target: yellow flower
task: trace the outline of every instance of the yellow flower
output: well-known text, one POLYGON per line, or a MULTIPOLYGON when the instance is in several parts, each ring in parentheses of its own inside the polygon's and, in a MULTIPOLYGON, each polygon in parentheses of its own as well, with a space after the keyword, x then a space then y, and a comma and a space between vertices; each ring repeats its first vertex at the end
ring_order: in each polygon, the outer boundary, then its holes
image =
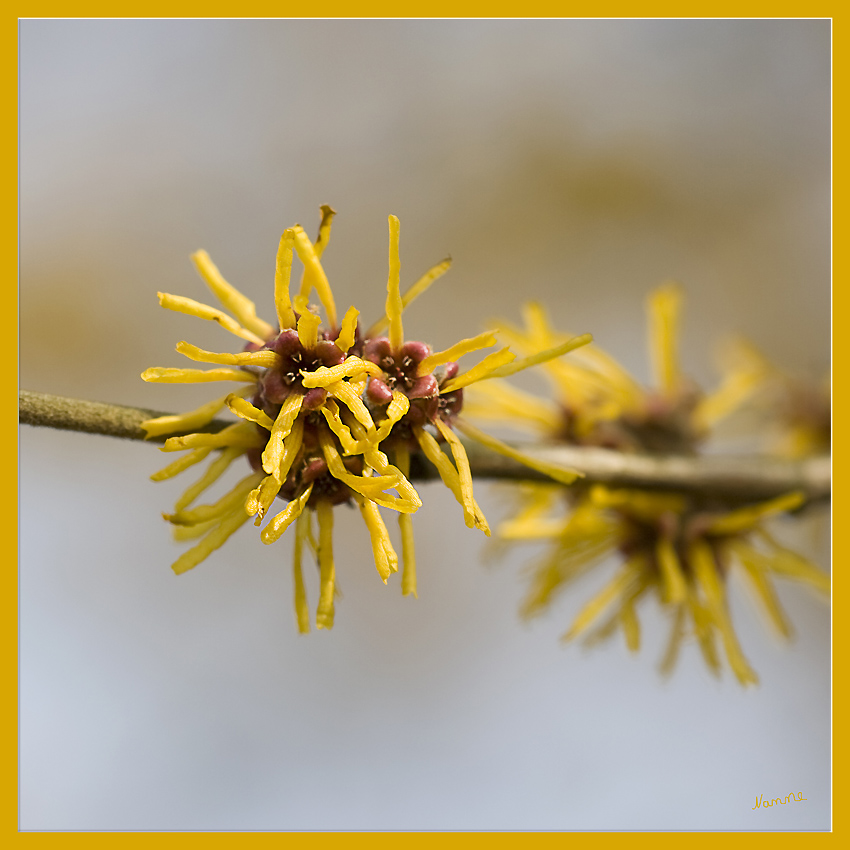
MULTIPOLYGON (((762 358, 739 358, 729 365, 718 388, 707 396, 681 372, 678 344, 682 295, 678 284, 667 284, 656 289, 648 299, 649 340, 654 386, 644 388, 616 359, 594 344, 585 347, 569 360, 551 360, 544 365, 554 390, 554 401, 541 399, 499 380, 480 386, 467 404, 467 415, 524 428, 548 439, 563 440, 575 445, 593 445, 624 451, 654 453, 693 453, 716 423, 735 410, 761 386, 765 378, 766 366, 762 358)), ((524 307, 525 328, 518 328, 503 322, 495 323, 504 338, 518 350, 532 354, 569 338, 552 329, 542 306, 532 302, 524 307)))
MULTIPOLYGON (((527 617, 541 613, 572 580, 612 553, 619 553, 624 562, 614 579, 584 607, 563 639, 570 640, 588 632, 590 643, 611 635, 620 626, 630 649, 638 650, 640 631, 634 606, 652 591, 673 616, 672 632, 661 670, 671 672, 688 627, 694 633, 711 672, 721 670, 715 640, 719 637, 733 672, 742 684, 758 681, 738 645, 726 602, 725 578, 734 563, 746 574, 780 633, 788 637, 790 628, 770 582, 771 574, 797 579, 828 594, 830 578, 807 561, 776 543, 762 526, 762 519, 793 509, 803 501, 801 494, 791 493, 771 501, 721 513, 692 497, 602 487, 565 490, 549 484, 527 484, 522 487, 523 505, 515 517, 498 527, 499 538, 516 541, 547 540, 550 548, 535 569, 522 612, 527 617), (588 631, 607 610, 613 612, 601 627, 588 631), (751 539, 760 539, 764 548, 754 546, 751 539)), ((596 346, 587 346, 569 361, 547 361, 546 369, 556 391, 553 403, 496 380, 477 389, 467 411, 477 416, 530 430, 546 439, 641 453, 695 453, 714 424, 737 408, 765 384, 770 370, 764 359, 741 348, 715 391, 707 396, 681 374, 677 343, 681 298, 678 285, 663 285, 648 298, 650 348, 655 386, 643 388, 620 364, 596 346)), ((525 307, 525 329, 502 325, 502 333, 518 349, 531 352, 557 343, 562 336, 551 329, 541 306, 532 304, 525 307)))
POLYGON ((610 554, 618 552, 624 561, 613 579, 583 607, 562 639, 569 641, 586 633, 589 644, 608 638, 620 627, 630 650, 639 650, 640 628, 635 607, 642 597, 654 594, 662 606, 670 610, 672 622, 668 646, 661 663, 662 673, 672 672, 682 641, 689 630, 696 638, 707 665, 716 676, 720 671, 717 637, 736 677, 743 684, 757 683, 757 677, 742 652, 733 627, 726 599, 726 579, 733 567, 740 570, 752 587, 780 636, 791 637, 791 628, 770 582, 774 575, 796 580, 829 595, 830 577, 800 556, 777 543, 764 527, 763 520, 798 507, 804 500, 801 493, 793 493, 765 502, 727 511, 706 510, 686 496, 594 487, 576 498, 568 519, 547 516, 560 497, 555 488, 536 486, 522 513, 499 529, 500 536, 510 540, 549 540, 552 546, 532 574, 531 588, 521 610, 528 617, 541 613, 570 582, 610 554), (589 631, 607 611, 611 613, 601 626, 589 631))
MULTIPOLYGON (((166 519, 174 525, 177 540, 203 538, 172 564, 177 574, 195 567, 253 516, 259 527, 278 496, 287 502, 286 508, 269 519, 259 533, 264 543, 273 543, 294 523, 294 559, 295 611, 300 632, 309 631, 309 614, 301 566, 305 545, 315 552, 321 574, 316 628, 332 628, 334 617, 335 566, 332 547, 333 505, 355 502, 359 508, 370 537, 376 567, 384 584, 400 564, 378 507, 398 512, 402 544, 402 593, 416 595, 415 559, 410 515, 422 505, 418 494, 408 479, 411 450, 422 450, 461 505, 467 526, 490 530, 474 498, 468 458, 455 432, 465 387, 487 378, 507 375, 591 341, 587 335, 531 358, 519 359, 505 346, 462 373, 456 359, 496 343, 491 331, 435 353, 424 343, 404 340, 402 311, 450 267, 447 259, 430 270, 405 293, 400 293, 399 221, 389 216, 389 270, 385 316, 362 335, 354 306, 339 321, 334 296, 320 260, 329 240, 334 210, 324 205, 317 241, 313 244, 299 224, 283 232, 277 253, 274 290, 276 325, 257 317, 255 305, 226 281, 204 250, 191 256, 201 276, 227 312, 181 296, 159 293, 162 307, 216 322, 245 343, 239 353, 213 353, 181 341, 176 350, 193 361, 215 365, 216 369, 152 368, 142 373, 143 380, 170 383, 237 381, 243 386, 185 414, 160 417, 143 423, 149 437, 192 431, 166 439, 163 452, 187 452, 153 476, 154 481, 170 478, 216 453, 202 477, 186 490, 166 519), (215 503, 191 507, 239 456, 245 456, 253 470, 215 503), (242 420, 215 434, 202 431, 225 406, 242 420), (294 253, 304 269, 298 294, 292 299, 289 286, 294 253), (308 302, 314 290, 325 313, 308 302), (455 463, 442 451, 439 442, 448 442, 455 463), (313 531, 312 514, 317 517, 318 535, 313 531)), ((573 481, 577 474, 535 463, 563 482, 573 481)), ((489 446, 517 457, 516 452, 472 429, 489 446)))

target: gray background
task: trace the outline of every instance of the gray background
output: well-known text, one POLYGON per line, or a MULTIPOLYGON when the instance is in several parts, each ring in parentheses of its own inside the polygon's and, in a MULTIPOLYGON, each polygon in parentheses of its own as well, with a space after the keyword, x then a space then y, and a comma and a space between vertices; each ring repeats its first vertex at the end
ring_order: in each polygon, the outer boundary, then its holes
MULTIPOLYGON (((643 379, 647 377, 643 301, 649 288, 672 276, 687 287, 684 366, 712 386, 716 342, 742 330, 780 365, 817 378, 828 368, 830 323, 830 26, 828 21, 29 21, 21 22, 21 198, 20 381, 23 388, 164 409, 186 409, 210 397, 210 389, 143 384, 137 375, 150 365, 182 365, 172 346, 180 339, 224 351, 230 339, 217 328, 159 309, 157 289, 208 300, 187 256, 202 246, 270 320, 274 257, 281 230, 299 220, 313 234, 322 202, 339 210, 325 264, 342 311, 353 302, 367 319, 382 311, 386 281, 386 214, 401 217, 403 283, 450 253, 456 265, 405 317, 406 333, 441 348, 482 329, 488 316, 516 316, 523 299, 544 300, 559 327, 593 335, 643 379)), ((672 680, 663 683, 654 671, 667 629, 654 601, 641 608, 645 646, 631 658, 619 639, 590 653, 556 639, 615 564, 598 569, 540 620, 523 625, 516 612, 533 547, 499 551, 464 526, 459 508, 439 484, 421 487, 425 505, 416 516, 420 599, 401 598, 397 577, 385 589, 376 576, 365 530, 355 512, 336 511, 337 573, 342 592, 334 631, 298 637, 291 612, 290 539, 265 548, 249 526, 195 571, 176 579, 168 568, 178 551, 160 517, 185 486, 146 480, 166 459, 149 445, 23 428, 21 434, 21 828, 31 829, 827 829, 830 822, 830 630, 827 606, 793 586, 779 589, 800 634, 790 647, 774 642, 735 580, 731 604, 743 645, 763 683, 744 693, 729 674, 714 682, 689 645, 672 680), (755 798, 796 791, 808 799, 780 808, 752 810, 755 798)), ((829 558, 824 518, 777 532, 825 566, 829 558)), ((481 482, 475 492, 492 525, 511 511, 511 490, 481 482)))

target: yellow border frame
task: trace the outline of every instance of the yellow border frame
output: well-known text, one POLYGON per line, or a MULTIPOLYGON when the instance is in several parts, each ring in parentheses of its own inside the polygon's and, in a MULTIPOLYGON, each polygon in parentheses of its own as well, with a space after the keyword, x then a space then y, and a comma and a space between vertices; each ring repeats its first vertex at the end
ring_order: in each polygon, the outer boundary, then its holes
MULTIPOLYGON (((6 614, 2 618, 4 729, 2 753, 4 783, 0 795, 0 833, 27 847, 63 845, 143 847, 151 841, 218 847, 236 840, 272 846, 291 835, 294 842, 335 847, 362 844, 373 850, 397 850, 399 845, 423 849, 435 840, 484 847, 529 842, 542 850, 559 850, 577 841, 583 846, 623 841, 651 844, 655 848, 688 846, 707 848, 718 840, 714 833, 438 833, 438 838, 430 833, 196 833, 18 832, 17 691, 17 566, 7 564, 6 614)), ((258 3, 240 6, 237 16, 227 4, 171 3, 133 4, 132 8, 112 4, 23 3, 12 26, 2 28, 3 105, 10 129, 3 135, 14 152, 8 160, 16 163, 14 176, 10 168, 2 184, 7 196, 17 198, 17 83, 18 17, 280 17, 281 4, 258 3)), ((833 18, 833 92, 845 80, 840 25, 828 9, 799 8, 798 4, 703 4, 702 12, 683 15, 682 3, 608 4, 603 14, 573 4, 538 3, 523 7, 527 17, 642 17, 655 18, 748 17, 833 18)), ((495 2, 372 2, 367 5, 349 2, 325 2, 317 9, 322 14, 289 15, 285 17, 354 18, 517 17, 517 3, 495 2)), ((17 202, 2 233, 8 260, 3 294, 7 312, 0 314, 3 339, 17 341, 17 202)), ((845 834, 842 807, 833 805, 833 833, 731 833, 723 841, 773 849, 810 842, 831 841, 835 834, 845 834)), ((0 422, 4 468, 11 470, 17 461, 17 412, 11 412, 18 378, 4 377, 3 412, 0 422)), ((834 659, 833 718, 848 717, 848 703, 844 682, 838 674, 848 634, 848 620, 837 618, 833 630, 834 659)), ((843 757, 847 752, 847 733, 841 723, 833 723, 833 801, 847 801, 843 757)), ((850 367, 847 338, 839 335, 834 343, 834 418, 840 423, 844 409, 842 377, 850 367)), ((847 535, 840 523, 834 541, 833 564, 847 561, 847 535)), ((844 288, 833 288, 833 323, 849 314, 844 288)), ((3 510, 4 540, 17 539, 17 509, 3 510)), ((835 239, 833 277, 842 280, 847 250, 835 239)), ((834 150, 843 136, 845 117, 833 107, 834 150)), ((835 516, 844 516, 848 505, 840 486, 834 490, 833 508, 835 516)), ((834 156, 834 186, 845 185, 841 157, 834 156)), ((834 469, 844 468, 845 458, 839 442, 834 453, 834 469)), ((833 230, 840 234, 841 209, 836 206, 833 230)), ((834 593, 843 598, 844 586, 834 579, 834 593)), ((17 347, 12 355, 17 365, 17 347)))

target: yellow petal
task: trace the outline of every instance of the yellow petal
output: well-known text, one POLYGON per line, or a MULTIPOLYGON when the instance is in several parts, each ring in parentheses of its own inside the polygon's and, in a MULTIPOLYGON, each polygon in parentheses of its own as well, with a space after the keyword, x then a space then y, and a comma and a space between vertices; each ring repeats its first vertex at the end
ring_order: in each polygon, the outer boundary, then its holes
POLYGON ((256 515, 255 526, 259 526, 263 518, 279 492, 281 487, 281 482, 274 475, 270 475, 263 479, 259 486, 253 490, 246 499, 245 510, 250 515, 256 515))
POLYGON ((365 498, 360 505, 361 514, 370 536, 374 559, 379 575, 385 585, 389 575, 397 570, 398 559, 392 546, 386 527, 375 503, 365 498))
POLYGON ((279 469, 284 450, 283 440, 290 433, 293 424, 301 408, 303 398, 300 394, 292 393, 284 400, 277 418, 271 430, 271 434, 262 456, 262 463, 264 471, 269 474, 277 474, 279 469))
POLYGON ((243 449, 261 446, 261 439, 255 429, 236 423, 215 434, 198 433, 168 438, 160 450, 164 452, 179 451, 204 447, 214 448, 239 447, 243 449))
POLYGON ((173 477, 193 465, 198 463, 207 457, 213 451, 212 447, 204 447, 192 450, 187 454, 171 463, 151 476, 151 480, 156 481, 166 480, 173 477))
POLYGON ((430 354, 421 361, 417 369, 417 375, 423 376, 431 373, 438 366, 452 361, 456 361, 462 356, 468 353, 495 345, 497 340, 494 332, 488 331, 475 337, 462 340, 445 350, 430 354))
MULTIPOLYGON (((412 517, 405 513, 399 513, 399 526, 402 543, 402 559, 403 563, 402 582, 402 596, 412 595, 417 598, 416 564, 412 517)), ((409 450, 404 446, 395 451, 396 465, 404 477, 409 479, 410 461, 409 450)))
POLYGON ((200 495, 208 489, 211 485, 217 481, 235 459, 243 454, 245 450, 241 447, 228 447, 223 450, 219 456, 207 468, 203 476, 186 490, 175 505, 175 512, 180 512, 186 508, 200 495))
POLYGON ((147 420, 141 423, 141 427, 146 431, 146 439, 180 431, 195 431, 209 424, 215 416, 224 406, 229 394, 213 400, 188 413, 175 415, 167 415, 147 420))
POLYGON ((332 537, 333 529, 333 511, 330 503, 324 500, 319 502, 316 509, 319 527, 318 556, 320 571, 320 595, 316 617, 316 628, 321 629, 332 629, 334 620, 334 600, 335 572, 332 537))
POLYGON ((272 430, 274 423, 266 413, 246 400, 239 397, 234 394, 231 394, 226 397, 226 404, 231 411, 241 418, 258 424, 270 431, 272 430))
POLYGON ((668 397, 676 393, 681 383, 678 349, 679 321, 682 295, 680 286, 676 284, 669 284, 657 288, 648 298, 649 332, 651 358, 656 384, 668 397))
POLYGON ((304 267, 305 272, 299 295, 308 296, 311 288, 315 288, 320 301, 324 307, 330 327, 337 328, 337 319, 334 298, 326 275, 322 267, 313 245, 302 228, 297 225, 292 228, 295 241, 295 249, 304 267))
POLYGON ((463 433, 472 439, 499 454, 512 459, 530 468, 538 471, 564 484, 570 484, 578 478, 583 477, 583 473, 540 460, 524 452, 519 451, 473 426, 466 420, 456 419, 454 425, 463 433))
POLYGON ((483 531, 486 536, 490 536, 489 526, 484 516, 473 497, 473 485, 472 476, 468 459, 465 449, 459 439, 447 425, 437 418, 434 423, 440 433, 450 446, 457 468, 460 491, 464 507, 473 515, 475 527, 483 531))
MULTIPOLYGON (((407 308, 411 303, 428 289, 433 282, 444 274, 451 266, 451 258, 446 258, 428 271, 402 295, 402 310, 407 308)), ((373 338, 379 335, 390 322, 386 314, 372 326, 366 334, 366 338, 373 338)))
POLYGON ((331 231, 332 220, 336 213, 334 209, 328 205, 321 205, 320 210, 322 215, 317 239, 314 245, 314 250, 317 257, 320 258, 329 242, 331 231))
POLYGON ((725 514, 712 522, 708 528, 709 534, 724 535, 738 534, 752 529, 765 518, 797 508, 805 502, 805 495, 800 491, 794 491, 768 501, 738 509, 725 514))
POLYGON ((208 370, 190 369, 163 367, 155 367, 145 370, 141 376, 145 382, 168 383, 197 383, 219 381, 239 381, 251 383, 256 383, 257 379, 255 375, 243 371, 225 368, 208 370))
POLYGON ((523 370, 555 359, 569 352, 586 345, 592 342, 593 338, 591 334, 585 334, 570 339, 556 346, 519 359, 493 370, 489 377, 503 378, 523 370))
POLYGON ((279 365, 281 361, 279 355, 268 349, 258 351, 234 353, 217 353, 204 350, 185 341, 180 341, 176 347, 177 352, 195 361, 227 365, 252 366, 263 368, 273 368, 279 365))
POLYGON ((363 374, 383 376, 383 370, 374 363, 355 356, 350 356, 342 363, 332 367, 321 366, 311 372, 302 372, 302 383, 306 388, 326 387, 341 380, 363 374))
POLYGON ((343 353, 347 353, 355 341, 357 324, 359 313, 357 309, 351 306, 348 310, 343 318, 339 336, 335 342, 337 346, 343 353))
POLYGON ((303 311, 297 323, 297 330, 300 342, 303 347, 308 350, 312 350, 316 345, 318 341, 318 331, 321 321, 320 316, 308 311, 303 311))
POLYGON ((619 598, 626 595, 638 580, 639 572, 634 563, 628 562, 614 578, 581 609, 570 628, 562 637, 562 641, 568 641, 576 638, 594 623, 605 610, 619 598))
POLYGON ((685 634, 685 607, 683 603, 676 606, 670 633, 665 651, 659 666, 659 669, 662 675, 669 676, 674 670, 678 657, 679 650, 685 634))
POLYGON ((403 305, 400 293, 399 231, 400 225, 398 218, 391 214, 388 218, 389 228, 389 259, 388 292, 386 303, 386 314, 389 319, 389 341, 393 351, 399 351, 404 341, 402 318, 403 305))
POLYGON ((206 251, 200 250, 192 254, 191 258, 200 274, 210 288, 226 309, 230 311, 242 325, 263 340, 269 340, 274 334, 274 329, 267 323, 257 317, 255 304, 241 293, 225 280, 218 269, 212 262, 206 251))
POLYGON ((296 525, 293 558, 294 602, 296 616, 299 632, 303 634, 310 632, 310 617, 302 571, 302 557, 304 545, 306 538, 307 519, 309 515, 303 513, 297 518, 296 525))
POLYGON ((513 361, 517 357, 506 347, 489 355, 470 369, 443 383, 440 389, 440 395, 457 390, 484 379, 501 367, 513 361))
POLYGON ((229 495, 236 497, 233 499, 234 509, 224 515, 219 523, 214 526, 198 544, 182 554, 172 566, 172 570, 177 574, 181 574, 193 568, 226 542, 229 537, 249 519, 248 515, 239 504, 256 484, 259 480, 260 474, 254 473, 241 481, 229 495))
POLYGON ((158 296, 160 305, 167 309, 207 320, 215 321, 225 329, 236 336, 259 345, 264 345, 264 340, 251 331, 243 327, 231 317, 219 310, 188 298, 159 292, 158 296))
POLYGON ((685 579, 679 560, 672 542, 665 538, 659 538, 656 544, 656 556, 661 573, 665 592, 665 603, 677 605, 685 601, 687 590, 685 579))
POLYGON ((281 237, 276 258, 274 297, 278 322, 281 329, 295 327, 295 315, 292 307, 290 295, 290 281, 293 255, 294 235, 292 229, 287 229, 281 237))
POLYGON ((289 526, 293 522, 300 516, 310 497, 313 487, 312 481, 303 493, 297 498, 290 501, 285 509, 271 519, 261 532, 261 539, 264 544, 271 544, 280 538, 289 526))
POLYGON ((760 600, 768 617, 779 634, 786 638, 790 638, 792 634, 792 628, 760 559, 752 557, 753 549, 742 542, 732 541, 728 546, 736 555, 738 561, 760 600))
POLYGON ((696 540, 689 546, 688 559, 692 566, 695 578, 705 597, 708 610, 720 634, 730 666, 741 684, 745 685, 758 683, 758 678, 743 654, 726 607, 725 591, 717 572, 714 556, 708 544, 701 540, 696 540))

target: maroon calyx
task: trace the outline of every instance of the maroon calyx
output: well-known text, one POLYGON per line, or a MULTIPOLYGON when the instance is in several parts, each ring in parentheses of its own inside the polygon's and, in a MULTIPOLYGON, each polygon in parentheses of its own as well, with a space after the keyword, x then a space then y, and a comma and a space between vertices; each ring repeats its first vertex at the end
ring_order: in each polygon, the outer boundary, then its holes
POLYGON ((319 339, 313 348, 308 349, 303 346, 296 330, 288 329, 281 332, 267 347, 279 355, 282 361, 278 367, 267 369, 260 382, 263 401, 271 405, 280 405, 292 392, 297 392, 305 396, 301 406, 307 410, 315 410, 321 407, 327 395, 326 391, 320 388, 304 388, 302 381, 302 372, 312 372, 321 367, 332 367, 345 361, 345 354, 329 339, 319 339))
POLYGON ((450 425, 462 408, 463 389, 440 395, 440 388, 444 382, 455 376, 459 370, 457 362, 446 363, 423 375, 419 375, 419 365, 431 352, 431 347, 424 343, 414 341, 406 343, 395 353, 387 337, 379 337, 365 341, 362 357, 378 365, 385 374, 385 378, 370 377, 365 394, 365 401, 376 417, 380 419, 381 409, 390 403, 394 390, 405 394, 410 401, 409 410, 394 427, 386 442, 390 446, 403 444, 414 450, 419 446, 412 434, 412 427, 433 424, 438 418, 450 425))

